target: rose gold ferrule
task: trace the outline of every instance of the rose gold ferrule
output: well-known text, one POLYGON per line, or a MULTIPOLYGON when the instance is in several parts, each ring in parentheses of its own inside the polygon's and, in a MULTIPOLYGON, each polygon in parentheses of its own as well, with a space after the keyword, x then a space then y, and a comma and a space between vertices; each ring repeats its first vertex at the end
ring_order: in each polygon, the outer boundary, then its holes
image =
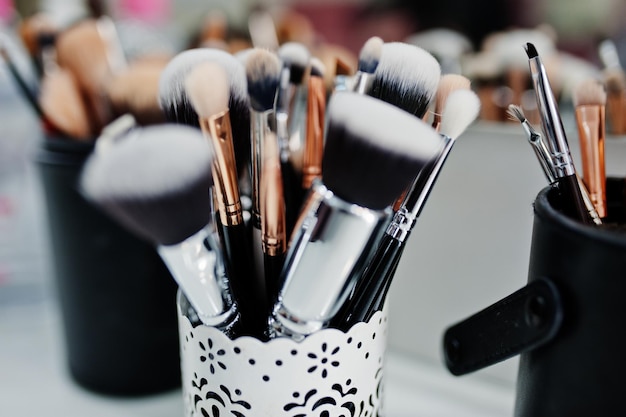
POLYGON ((278 146, 275 135, 270 134, 267 138, 263 152, 263 166, 260 184, 260 197, 261 205, 260 209, 261 219, 261 233, 262 249, 265 254, 272 256, 280 255, 285 253, 287 248, 286 233, 286 217, 280 161, 278 146))
POLYGON ((609 115, 609 125, 612 134, 619 135, 626 133, 626 93, 622 91, 609 91, 607 93, 607 99, 606 108, 609 115))
POLYGON ((605 156, 605 107, 600 105, 578 105, 575 110, 581 150, 581 158, 583 170, 583 180, 588 189, 591 200, 596 209, 600 218, 606 217, 606 191, 605 156))
POLYGON ((218 206, 218 210, 220 214, 220 219, 223 225, 230 226, 241 224, 243 219, 238 183, 238 179, 230 119, 228 110, 207 118, 200 118, 199 122, 201 128, 204 132, 209 134, 211 142, 213 146, 214 154, 213 170, 214 180, 218 185, 216 186, 218 206))
POLYGON ((302 181, 302 187, 306 189, 310 188, 314 179, 321 177, 322 170, 321 170, 323 150, 324 119, 326 102, 325 101, 325 88, 324 81, 321 77, 311 76, 308 81, 308 86, 309 94, 307 103, 306 134, 305 144, 303 158, 302 181))

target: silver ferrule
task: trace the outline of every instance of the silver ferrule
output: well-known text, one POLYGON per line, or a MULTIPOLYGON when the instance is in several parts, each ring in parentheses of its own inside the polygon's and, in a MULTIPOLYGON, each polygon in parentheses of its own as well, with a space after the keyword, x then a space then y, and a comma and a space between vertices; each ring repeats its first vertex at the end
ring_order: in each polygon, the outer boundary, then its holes
MULTIPOLYGON (((401 206, 409 217, 411 221, 409 228, 410 231, 422 211, 439 175, 455 141, 453 138, 442 134, 444 144, 441 150, 420 172, 412 183, 402 202, 401 206)), ((402 240, 406 239, 406 234, 399 234, 397 239, 402 240)))
POLYGON ((530 124, 526 119, 522 124, 522 126, 527 136, 528 141, 532 148, 549 183, 550 184, 555 183, 556 179, 555 169, 552 163, 552 159, 548 149, 540 134, 530 124))
POLYGON ((539 57, 535 57, 529 60, 529 64, 536 96, 538 108, 541 118, 542 126, 550 153, 555 175, 558 178, 574 175, 576 172, 570 152, 569 147, 558 109, 557 103, 552 91, 545 69, 539 57))
POLYGON ((282 287, 270 321, 270 333, 274 336, 287 336, 297 339, 323 328, 339 309, 368 263, 370 257, 391 216, 391 209, 373 210, 349 203, 337 197, 317 179, 313 185, 297 227, 290 244, 281 276, 282 287))
POLYGON ((417 216, 403 206, 401 206, 394 214, 393 219, 387 227, 385 233, 394 239, 400 242, 404 242, 408 237, 416 221, 417 216))
POLYGON ((205 246, 205 240, 211 237, 209 228, 205 228, 178 244, 172 245, 162 245, 158 247, 158 253, 164 261, 176 282, 184 293, 200 319, 206 325, 216 327, 229 327, 237 318, 237 309, 231 298, 227 288, 227 284, 219 266, 218 254, 205 246))
POLYGON ((374 74, 367 73, 362 71, 357 71, 355 75, 353 80, 353 84, 351 87, 353 92, 360 94, 367 94, 370 90, 373 83, 374 78, 374 74))
POLYGON ((251 160, 252 194, 252 219, 254 227, 260 229, 261 220, 260 219, 260 180, 262 169, 262 152, 265 139, 271 132, 271 120, 275 118, 275 113, 273 109, 261 112, 252 109, 250 110, 251 132, 251 160))

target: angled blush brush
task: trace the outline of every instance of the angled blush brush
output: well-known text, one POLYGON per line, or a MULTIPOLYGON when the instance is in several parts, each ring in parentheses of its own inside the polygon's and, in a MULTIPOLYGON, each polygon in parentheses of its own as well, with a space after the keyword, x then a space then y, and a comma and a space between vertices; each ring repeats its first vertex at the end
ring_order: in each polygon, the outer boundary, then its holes
POLYGON ((281 289, 270 320, 270 336, 275 337, 284 336, 299 340, 327 325, 337 312, 361 275, 383 230, 392 215, 391 205, 396 197, 441 148, 442 140, 438 135, 425 137, 421 134, 425 131, 433 131, 431 127, 406 112, 380 100, 351 92, 340 92, 332 95, 328 108, 328 127, 323 157, 322 178, 315 182, 306 200, 292 236, 281 275, 281 289), (413 140, 415 136, 422 137, 420 141, 413 140))
MULTIPOLYGON (((355 290, 331 324, 335 327, 346 330, 357 322, 369 320, 374 313, 382 308, 387 294, 408 239, 443 167, 456 140, 477 117, 480 110, 480 100, 472 90, 459 89, 449 94, 442 112, 441 135, 443 147, 425 166, 418 174, 412 183, 400 206, 377 245, 376 251, 362 276, 357 283, 355 290)), ((415 140, 420 141, 432 135, 438 136, 435 129, 423 131, 415 140)))
POLYGON ((203 323, 220 328, 227 334, 232 334, 238 321, 237 308, 232 301, 226 281, 222 274, 214 273, 212 266, 216 265, 216 253, 207 249, 204 243, 211 232, 209 189, 212 183, 211 165, 213 157, 212 150, 198 130, 186 126, 170 125, 162 125, 135 130, 128 137, 117 140, 101 152, 94 152, 87 161, 80 175, 80 190, 85 197, 137 236, 150 242, 154 245, 178 284, 193 306, 203 323))
POLYGON ((228 104, 229 94, 228 76, 222 66, 213 62, 205 62, 196 65, 189 73, 185 82, 185 88, 192 106, 197 114, 201 130, 212 145, 214 151, 213 174, 218 205, 220 229, 226 260, 226 268, 234 298, 238 305, 241 316, 242 332, 262 338, 267 309, 264 284, 254 269, 254 265, 241 203, 228 104))

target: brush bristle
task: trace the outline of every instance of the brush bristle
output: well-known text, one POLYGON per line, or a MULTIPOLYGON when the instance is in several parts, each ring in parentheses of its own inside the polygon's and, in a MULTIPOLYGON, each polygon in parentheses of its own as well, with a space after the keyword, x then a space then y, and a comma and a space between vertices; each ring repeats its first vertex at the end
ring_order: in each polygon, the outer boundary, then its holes
POLYGON ((538 53, 535 47, 532 43, 528 42, 527 44, 526 42, 526 48, 525 48, 528 58, 531 59, 538 57, 538 53))
POLYGON ((361 95, 348 92, 338 92, 333 95, 329 103, 327 115, 329 121, 323 160, 323 183, 339 197, 348 202, 373 209, 382 209, 390 205, 404 190, 428 161, 441 149, 442 140, 435 130, 421 120, 394 106, 366 95, 361 95))
POLYGON ((278 89, 281 66, 280 61, 276 54, 264 49, 257 48, 247 57, 246 66, 247 84, 251 107, 255 110, 261 112, 271 110, 274 106, 276 96, 278 89))
POLYGON ((465 90, 469 90, 471 86, 471 81, 465 76, 458 74, 446 74, 441 76, 436 95, 435 108, 435 112, 439 114, 442 112, 446 101, 451 92, 461 89, 465 90))
POLYGON ((168 124, 143 128, 118 141, 105 152, 94 152, 86 163, 81 174, 81 191, 86 198, 102 208, 109 215, 138 236, 157 245, 170 245, 179 243, 196 233, 209 223, 211 210, 208 191, 212 184, 211 168, 213 157, 211 148, 198 129, 185 126, 168 124))
POLYGON ((458 138, 477 117, 480 110, 480 100, 475 92, 471 90, 456 90, 449 95, 443 110, 440 128, 440 133, 454 139, 458 138))
POLYGON ((507 109, 507 114, 510 120, 515 121, 519 121, 517 122, 523 123, 527 120, 520 106, 514 104, 510 104, 507 109))
POLYGON ((185 86, 186 92, 193 107, 200 118, 207 118, 228 110, 228 104, 229 92, 227 80, 228 76, 222 67, 215 63, 206 62, 199 64, 191 70, 185 82, 185 86))
POLYGON ((278 49, 278 55, 283 64, 283 66, 289 68, 290 74, 290 82, 297 85, 301 83, 303 79, 309 62, 310 54, 309 50, 302 44, 298 42, 286 42, 278 49))
POLYGON ((162 72, 159 82, 159 103, 165 114, 168 121, 198 127, 198 117, 186 94, 184 84, 187 76, 194 66, 202 62, 213 62, 222 65, 228 75, 230 95, 228 106, 230 115, 238 171, 242 172, 250 159, 250 106, 244 65, 232 55, 222 50, 205 48, 197 48, 183 51, 176 55, 167 65, 162 72))
POLYGON ((416 116, 421 119, 427 110, 436 92, 441 74, 441 69, 439 63, 430 53, 416 46, 398 42, 383 44, 380 62, 376 70, 371 90, 368 94, 387 102, 416 116))
POLYGON ((310 68, 311 66, 310 75, 312 76, 316 76, 322 78, 325 76, 326 71, 326 67, 323 62, 318 58, 313 56, 310 60, 310 68))
POLYGON ((573 97, 573 102, 574 106, 593 105, 599 105, 604 106, 606 103, 607 95, 603 85, 595 79, 586 79, 578 84, 574 90, 573 97))
POLYGON ((366 41, 360 52, 358 62, 358 70, 365 73, 371 74, 375 73, 376 69, 377 68, 381 57, 383 44, 384 44, 383 40, 379 37, 373 36, 366 41))

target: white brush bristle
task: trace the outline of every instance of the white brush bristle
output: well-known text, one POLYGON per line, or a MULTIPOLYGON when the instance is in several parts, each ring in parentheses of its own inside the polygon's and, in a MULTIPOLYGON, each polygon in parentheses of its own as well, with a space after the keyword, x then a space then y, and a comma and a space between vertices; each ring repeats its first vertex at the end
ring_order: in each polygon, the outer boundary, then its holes
POLYGON ((218 49, 208 48, 196 48, 183 51, 176 55, 167 65, 164 69, 159 80, 159 103, 162 109, 180 106, 185 96, 185 83, 188 73, 198 64, 204 62, 214 62, 222 65, 226 72, 230 93, 235 100, 247 102, 247 90, 245 69, 242 63, 230 53, 218 49))
POLYGON ((477 117, 480 110, 480 100, 473 90, 456 90, 449 95, 443 110, 440 128, 441 133, 449 137, 454 139, 458 138, 477 117))
POLYGON ((209 62, 196 65, 190 72, 185 82, 185 89, 191 103, 200 118, 206 118, 228 110, 229 95, 228 76, 223 67, 218 64, 209 62))
POLYGON ((514 104, 510 104, 507 109, 507 114, 510 120, 515 121, 522 123, 526 121, 526 118, 520 106, 514 104))
POLYGON ((587 79, 578 84, 573 93, 573 102, 575 106, 590 105, 605 105, 606 103, 607 95, 603 85, 598 80, 592 79, 587 79))
POLYGON ((326 72, 326 67, 322 60, 316 57, 311 57, 310 61, 311 71, 311 75, 316 76, 322 77, 323 78, 326 72))
POLYGON ((440 77, 439 85, 437 90, 435 106, 435 111, 440 114, 444 108, 446 100, 451 92, 462 89, 465 90, 469 90, 471 86, 471 82, 469 78, 459 74, 445 74, 440 77))
POLYGON ((285 65, 292 66, 296 66, 300 68, 305 68, 308 64, 310 56, 309 50, 302 44, 298 42, 286 42, 280 46, 278 51, 278 55, 285 65))

